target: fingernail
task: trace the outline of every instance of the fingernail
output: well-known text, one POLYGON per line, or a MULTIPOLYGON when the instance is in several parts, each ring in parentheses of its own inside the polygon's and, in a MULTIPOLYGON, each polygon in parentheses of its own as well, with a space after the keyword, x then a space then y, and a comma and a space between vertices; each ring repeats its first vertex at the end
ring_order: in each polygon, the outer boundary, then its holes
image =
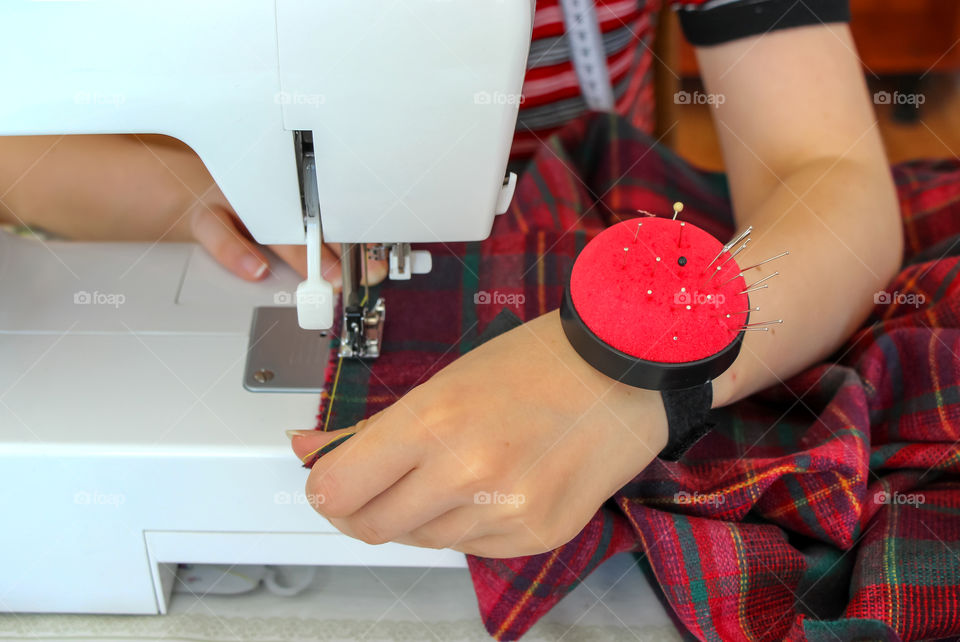
POLYGON ((291 441, 297 436, 303 436, 313 434, 315 434, 320 431, 314 430, 286 430, 285 433, 291 441))
POLYGON ((256 256, 251 254, 246 254, 241 260, 241 264, 244 270, 254 278, 258 279, 264 274, 268 267, 267 263, 266 263, 256 256))
POLYGON ((305 468, 310 468, 318 459, 332 451, 355 434, 355 432, 350 432, 342 435, 334 439, 323 446, 305 455, 301 460, 305 468))

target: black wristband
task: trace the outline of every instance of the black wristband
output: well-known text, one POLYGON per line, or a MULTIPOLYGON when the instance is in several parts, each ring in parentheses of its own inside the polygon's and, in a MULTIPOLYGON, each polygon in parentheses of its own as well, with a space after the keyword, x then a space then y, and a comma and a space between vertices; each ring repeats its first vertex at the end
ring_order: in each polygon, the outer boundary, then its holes
POLYGON ((710 46, 742 38, 800 26, 850 22, 849 0, 739 0, 741 1, 709 3, 713 7, 705 9, 704 5, 684 7, 682 3, 677 10, 681 27, 686 38, 693 46, 710 46))
POLYGON ((691 388, 672 390, 662 390, 661 395, 665 409, 669 433, 667 445, 658 457, 667 461, 676 461, 714 427, 708 420, 708 415, 712 405, 712 382, 708 381, 704 384, 691 388))

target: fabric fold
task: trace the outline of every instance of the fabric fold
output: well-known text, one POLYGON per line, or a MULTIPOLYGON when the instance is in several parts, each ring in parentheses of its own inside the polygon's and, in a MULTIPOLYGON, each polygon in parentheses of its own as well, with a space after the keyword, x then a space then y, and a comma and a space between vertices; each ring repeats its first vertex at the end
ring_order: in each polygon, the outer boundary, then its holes
MULTIPOLYGON (((960 297, 956 277, 960 263, 960 162, 911 162, 894 168, 907 244, 901 273, 878 298, 871 318, 829 361, 815 366, 782 384, 710 414, 717 427, 676 464, 657 460, 605 504, 575 539, 558 549, 536 556, 504 560, 468 557, 484 624, 495 639, 515 640, 612 554, 634 551, 646 557, 664 597, 685 629, 698 638, 731 640, 928 639, 960 634, 960 297)), ((323 398, 320 417, 330 411, 329 429, 344 428, 386 406, 476 344, 504 308, 526 321, 558 307, 568 269, 587 240, 611 223, 635 216, 638 209, 665 214, 676 200, 684 201, 684 219, 724 239, 733 231, 730 201, 724 176, 695 169, 616 116, 596 114, 576 121, 544 144, 521 177, 510 212, 499 217, 487 241, 433 246, 434 270, 429 276, 380 286, 390 309, 382 357, 370 365, 343 363, 336 399, 323 398)))

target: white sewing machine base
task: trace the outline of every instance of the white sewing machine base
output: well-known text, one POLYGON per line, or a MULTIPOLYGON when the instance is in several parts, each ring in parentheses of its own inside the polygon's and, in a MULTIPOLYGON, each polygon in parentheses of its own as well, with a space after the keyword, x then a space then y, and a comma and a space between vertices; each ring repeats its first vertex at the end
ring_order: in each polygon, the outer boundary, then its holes
POLYGON ((145 614, 166 612, 176 563, 220 563, 456 567, 466 565, 462 554, 389 544, 375 548, 341 535, 309 506, 303 491, 307 472, 298 465, 283 430, 313 427, 318 407, 318 394, 252 393, 242 386, 252 311, 256 306, 273 306, 294 291, 299 277, 285 267, 259 284, 245 283, 219 267, 199 247, 188 245, 42 243, 0 233, 0 505, 5 525, 0 553, 0 611, 145 614))

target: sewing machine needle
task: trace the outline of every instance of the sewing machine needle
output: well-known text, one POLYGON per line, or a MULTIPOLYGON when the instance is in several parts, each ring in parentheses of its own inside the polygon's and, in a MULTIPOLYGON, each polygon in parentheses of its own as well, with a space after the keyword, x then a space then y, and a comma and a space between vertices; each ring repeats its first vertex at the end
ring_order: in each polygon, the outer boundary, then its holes
POLYGON ((741 240, 749 236, 753 229, 753 226, 748 226, 748 228, 734 239, 724 245, 718 253, 707 265, 701 273, 701 277, 707 270, 724 252, 729 251, 729 249, 741 242, 741 240))

